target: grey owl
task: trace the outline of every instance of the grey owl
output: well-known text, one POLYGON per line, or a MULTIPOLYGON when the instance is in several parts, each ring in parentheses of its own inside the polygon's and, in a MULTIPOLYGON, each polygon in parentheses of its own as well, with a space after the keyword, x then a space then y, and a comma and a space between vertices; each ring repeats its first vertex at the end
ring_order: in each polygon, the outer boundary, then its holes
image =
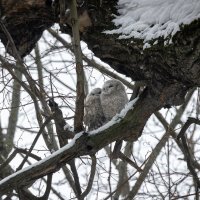
POLYGON ((110 121, 112 118, 124 108, 126 103, 128 102, 128 98, 126 93, 124 85, 119 81, 115 79, 111 79, 111 80, 106 81, 103 86, 101 96, 100 94, 101 103, 104 115, 106 119, 106 122, 110 121))
POLYGON ((88 126, 88 131, 90 131, 98 128, 104 124, 105 123, 105 119, 102 108, 100 100, 101 89, 99 88, 95 88, 87 95, 85 103, 84 120, 85 125, 88 126))

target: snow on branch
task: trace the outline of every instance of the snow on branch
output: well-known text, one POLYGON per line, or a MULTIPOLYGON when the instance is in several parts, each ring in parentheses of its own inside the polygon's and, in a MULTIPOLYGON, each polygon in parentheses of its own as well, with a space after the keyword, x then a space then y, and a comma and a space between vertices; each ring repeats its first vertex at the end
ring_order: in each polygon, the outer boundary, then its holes
POLYGON ((19 175, 36 167, 46 162, 51 159, 54 159, 57 155, 61 154, 73 146, 78 138, 82 136, 83 132, 81 132, 75 135, 75 136, 70 143, 61 148, 55 152, 51 155, 33 164, 18 171, 1 180, 0 181, 0 187, 1 189, 1 185, 5 183, 11 179, 19 175))
POLYGON ((115 124, 120 122, 126 115, 129 110, 133 109, 135 104, 139 98, 138 97, 136 98, 128 103, 129 104, 126 104, 124 109, 122 109, 120 113, 115 115, 110 121, 97 129, 90 132, 88 133, 91 135, 97 134, 107 129, 115 124))

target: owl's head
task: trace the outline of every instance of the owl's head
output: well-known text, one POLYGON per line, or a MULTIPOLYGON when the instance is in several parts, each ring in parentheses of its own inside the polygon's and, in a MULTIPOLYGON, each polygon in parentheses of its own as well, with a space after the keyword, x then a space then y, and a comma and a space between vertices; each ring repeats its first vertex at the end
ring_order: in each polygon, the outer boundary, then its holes
POLYGON ((106 81, 103 86, 102 91, 103 94, 112 94, 119 91, 125 91, 125 87, 123 85, 120 81, 115 79, 111 79, 111 80, 106 81))
POLYGON ((92 90, 88 95, 88 97, 90 97, 99 98, 101 93, 101 88, 96 88, 92 90))

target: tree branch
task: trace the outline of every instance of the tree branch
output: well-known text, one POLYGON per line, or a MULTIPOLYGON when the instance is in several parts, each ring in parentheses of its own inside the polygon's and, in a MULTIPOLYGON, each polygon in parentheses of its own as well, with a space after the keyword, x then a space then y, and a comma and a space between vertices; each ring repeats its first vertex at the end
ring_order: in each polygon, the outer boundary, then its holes
POLYGON ((181 139, 184 135, 186 131, 189 127, 190 125, 194 123, 195 124, 196 124, 200 125, 200 120, 195 118, 189 117, 188 119, 182 128, 180 132, 177 137, 177 139, 181 139))
MULTIPOLYGON (((18 115, 20 103, 20 98, 21 90, 20 92, 21 86, 21 85, 15 78, 13 81, 13 90, 12 95, 11 108, 8 125, 6 139, 6 141, 4 141, 7 145, 6 152, 7 150, 7 155, 9 154, 13 147, 13 141, 16 129, 17 122, 18 118, 18 115)), ((18 70, 16 68, 14 73, 15 73, 18 80, 21 81, 22 81, 22 73, 18 70)), ((16 65, 18 65, 20 64, 16 63, 16 65)), ((17 66, 19 67, 21 66, 17 66)))
POLYGON ((23 166, 27 160, 30 155, 40 136, 44 130, 44 129, 47 125, 52 119, 54 117, 50 116, 45 120, 45 121, 40 128, 40 129, 35 138, 32 144, 31 145, 30 150, 29 148, 28 152, 22 162, 17 169, 17 171, 22 169, 23 167, 23 166))
POLYGON ((91 166, 91 170, 89 180, 87 186, 87 187, 83 193, 81 194, 80 199, 84 199, 91 190, 93 183, 96 170, 96 163, 97 163, 95 155, 91 155, 92 162, 91 166))
POLYGON ((74 129, 76 133, 82 131, 83 129, 83 125, 84 105, 84 73, 83 68, 82 53, 80 43, 79 27, 79 23, 76 5, 76 0, 70 0, 70 4, 71 20, 73 37, 72 39, 73 43, 73 47, 76 61, 76 74, 77 78, 76 93, 76 101, 75 105, 76 107, 74 121, 74 129))

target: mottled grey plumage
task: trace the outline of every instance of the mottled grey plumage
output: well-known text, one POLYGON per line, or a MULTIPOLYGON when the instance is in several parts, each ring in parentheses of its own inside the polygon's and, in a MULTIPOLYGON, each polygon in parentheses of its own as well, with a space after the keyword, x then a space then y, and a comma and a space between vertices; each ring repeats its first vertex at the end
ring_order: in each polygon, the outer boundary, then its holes
POLYGON ((88 125, 88 130, 90 131, 98 128, 104 124, 105 123, 105 119, 102 108, 100 100, 101 89, 99 88, 95 88, 88 94, 86 98, 85 105, 84 122, 87 127, 88 125))
POLYGON ((102 91, 100 96, 101 102, 102 107, 104 115, 106 119, 106 122, 110 121, 112 118, 124 108, 126 103, 128 102, 128 98, 126 93, 124 85, 119 81, 115 79, 111 79, 111 80, 106 81, 103 86, 102 91))

